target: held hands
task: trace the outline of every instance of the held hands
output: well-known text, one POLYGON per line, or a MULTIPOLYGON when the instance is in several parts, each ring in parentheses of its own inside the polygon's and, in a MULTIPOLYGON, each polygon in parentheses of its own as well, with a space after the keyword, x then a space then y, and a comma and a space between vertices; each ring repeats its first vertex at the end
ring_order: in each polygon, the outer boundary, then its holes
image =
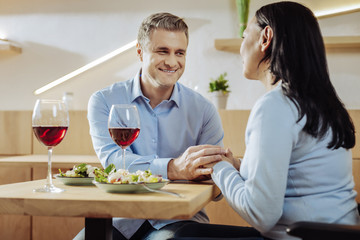
MULTIPOLYGON (((228 147, 225 151, 225 154, 221 156, 221 160, 224 161, 226 161, 233 165, 235 169, 236 168, 238 171, 240 168, 240 163, 241 165, 240 159, 236 158, 233 157, 233 154, 229 148, 228 147)), ((204 167, 211 168, 217 163, 215 162, 205 165, 204 166, 204 167)))
POLYGON ((231 164, 238 170, 240 169, 240 163, 241 165, 240 159, 236 158, 233 157, 233 154, 229 148, 227 148, 226 151, 225 156, 222 157, 222 160, 225 161, 229 162, 231 164))
POLYGON ((171 180, 205 180, 210 179, 210 175, 213 170, 211 167, 205 167, 205 165, 210 164, 214 164, 217 162, 222 160, 222 158, 226 153, 225 149, 219 146, 207 145, 191 146, 179 157, 175 159, 170 160, 168 167, 168 178, 171 180))

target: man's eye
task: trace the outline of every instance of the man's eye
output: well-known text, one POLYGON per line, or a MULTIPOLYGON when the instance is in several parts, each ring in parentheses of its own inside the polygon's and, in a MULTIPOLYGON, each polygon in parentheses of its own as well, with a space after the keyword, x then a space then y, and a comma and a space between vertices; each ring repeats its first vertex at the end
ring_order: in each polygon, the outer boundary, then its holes
POLYGON ((159 54, 166 54, 168 52, 166 51, 158 51, 159 54))
POLYGON ((179 52, 175 54, 179 55, 177 56, 182 56, 186 54, 183 52, 179 52))

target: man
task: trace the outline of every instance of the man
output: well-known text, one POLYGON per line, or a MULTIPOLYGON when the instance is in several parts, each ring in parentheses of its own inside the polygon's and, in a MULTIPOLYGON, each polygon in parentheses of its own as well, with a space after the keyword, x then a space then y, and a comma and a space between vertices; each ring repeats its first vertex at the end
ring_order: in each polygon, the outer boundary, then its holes
MULTIPOLYGON (((140 133, 136 141, 127 149, 126 158, 126 168, 131 172, 150 169, 153 174, 160 174, 165 178, 172 180, 184 179, 189 180, 204 180, 209 178, 213 169, 204 167, 204 165, 221 160, 221 154, 225 153, 222 147, 223 131, 218 113, 212 104, 199 94, 189 89, 177 82, 184 72, 187 46, 188 46, 188 28, 183 19, 168 13, 158 13, 150 16, 144 20, 140 27, 138 35, 137 53, 142 64, 142 68, 133 79, 123 82, 116 83, 93 94, 89 100, 88 111, 88 119, 94 148, 104 168, 113 162, 117 169, 122 168, 121 148, 114 143, 109 134, 107 124, 109 112, 112 104, 131 104, 136 105, 139 111, 141 124, 140 133), (218 145, 215 149, 213 145, 218 145)), ((113 218, 114 239, 166 239, 173 236, 175 230, 190 221, 168 220, 146 220, 113 218)), ((202 210, 190 220, 204 223, 209 221, 206 214, 202 210)))

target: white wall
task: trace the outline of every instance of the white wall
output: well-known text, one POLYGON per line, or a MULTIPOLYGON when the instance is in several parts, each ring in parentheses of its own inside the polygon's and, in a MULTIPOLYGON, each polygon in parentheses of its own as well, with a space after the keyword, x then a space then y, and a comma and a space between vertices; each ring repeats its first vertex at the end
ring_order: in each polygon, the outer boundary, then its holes
MULTIPOLYGON (((138 26, 144 18, 154 12, 167 11, 185 18, 190 28, 190 42, 188 50, 186 70, 180 81, 206 95, 209 79, 226 71, 230 80, 231 92, 228 109, 250 109, 256 100, 265 91, 260 83, 243 79, 242 72, 241 57, 237 54, 218 51, 214 48, 214 38, 237 38, 238 27, 234 0, 184 0, 180 1, 170 0, 105 0, 0 0, 0 34, 20 44, 23 50, 22 54, 0 51, 0 110, 32 110, 36 98, 61 98, 63 93, 69 91, 74 93, 74 109, 86 110, 89 96, 95 91, 115 82, 130 79, 140 67, 135 48, 39 96, 32 95, 34 90, 112 51, 136 38, 138 26)), ((360 52, 351 50, 329 53, 328 57, 331 76, 338 93, 348 108, 360 108, 360 99, 358 92, 360 88, 360 52)), ((326 19, 319 20, 324 35, 360 35, 360 12, 326 19)), ((329 8, 340 4, 360 3, 360 0, 348 0, 344 1, 332 0, 303 0, 304 3, 314 10, 329 8)), ((275 1, 251 0, 250 9, 250 18, 261 5, 275 1)))

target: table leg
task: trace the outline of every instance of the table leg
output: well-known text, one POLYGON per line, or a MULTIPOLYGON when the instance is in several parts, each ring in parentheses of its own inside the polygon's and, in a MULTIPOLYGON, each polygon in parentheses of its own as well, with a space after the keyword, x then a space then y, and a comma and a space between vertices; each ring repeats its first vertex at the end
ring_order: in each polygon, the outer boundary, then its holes
POLYGON ((112 233, 113 235, 112 226, 112 218, 85 218, 85 239, 88 240, 112 240, 112 233))

